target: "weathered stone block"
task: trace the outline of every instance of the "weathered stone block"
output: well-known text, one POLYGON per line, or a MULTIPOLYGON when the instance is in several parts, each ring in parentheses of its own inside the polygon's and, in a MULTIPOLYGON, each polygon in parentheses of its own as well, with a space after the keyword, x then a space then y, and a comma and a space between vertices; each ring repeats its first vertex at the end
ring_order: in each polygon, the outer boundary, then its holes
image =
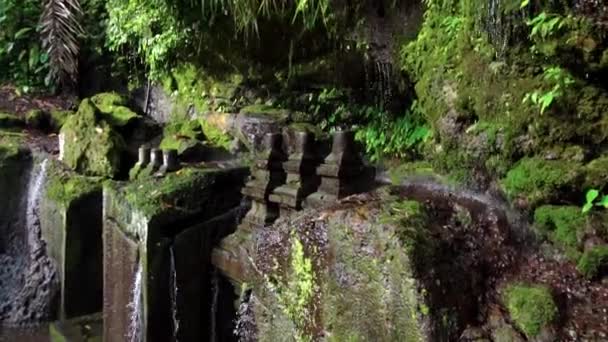
POLYGON ((220 239, 234 230, 237 220, 235 216, 241 200, 240 190, 248 173, 246 169, 237 167, 222 169, 183 169, 180 173, 168 174, 164 179, 146 179, 124 186, 119 184, 108 186, 104 189, 104 252, 104 311, 107 318, 104 325, 104 341, 115 341, 136 334, 144 341, 193 340, 207 340, 210 333, 210 270, 211 249, 220 239))

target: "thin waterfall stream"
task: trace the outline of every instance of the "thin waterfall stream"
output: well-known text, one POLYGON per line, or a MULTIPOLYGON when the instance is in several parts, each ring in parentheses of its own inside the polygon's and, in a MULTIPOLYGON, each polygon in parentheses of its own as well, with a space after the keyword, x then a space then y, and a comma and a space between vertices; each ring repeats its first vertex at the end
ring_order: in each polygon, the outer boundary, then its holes
POLYGON ((128 339, 131 342, 139 342, 143 341, 143 336, 142 332, 143 326, 143 317, 142 278, 142 266, 140 261, 138 261, 132 289, 132 299, 128 306, 131 311, 130 320, 130 329, 128 339))
POLYGON ((22 205, 25 221, 21 224, 16 223, 10 228, 23 244, 20 248, 15 249, 5 255, 0 255, 0 260, 3 266, 0 275, 0 325, 4 324, 16 326, 31 325, 53 317, 53 299, 58 288, 55 265, 46 253, 46 244, 42 238, 40 223, 40 205, 44 190, 47 174, 49 160, 45 158, 38 166, 33 161, 27 184, 26 199, 22 205))
POLYGON ((214 342, 218 341, 217 336, 217 318, 218 310, 219 286, 219 278, 218 274, 217 269, 214 268, 212 272, 211 285, 212 294, 211 311, 211 318, 210 337, 211 335, 210 341, 214 342))
POLYGON ((173 333, 174 341, 178 341, 179 326, 180 324, 178 316, 178 307, 177 303, 178 289, 176 269, 175 260, 175 256, 174 247, 172 244, 169 250, 170 250, 170 294, 171 306, 173 329, 173 333))

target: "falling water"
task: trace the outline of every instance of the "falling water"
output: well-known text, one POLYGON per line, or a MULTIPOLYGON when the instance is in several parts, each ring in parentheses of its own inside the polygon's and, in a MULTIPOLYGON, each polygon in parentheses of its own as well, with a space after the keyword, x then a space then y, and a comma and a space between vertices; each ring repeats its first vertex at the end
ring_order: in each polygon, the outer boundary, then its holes
POLYGON ((142 266, 140 262, 138 262, 132 289, 132 299, 128 306, 131 310, 130 321, 129 342, 139 342, 143 341, 143 336, 142 332, 143 324, 142 289, 142 266))
POLYGON ((371 99, 375 105, 382 109, 389 109, 392 102, 393 92, 392 66, 390 63, 379 60, 372 60, 370 64, 365 66, 365 78, 369 88, 370 95, 369 99, 371 99))
POLYGON ((170 250, 170 287, 171 291, 170 296, 173 327, 173 333, 174 341, 178 340, 179 323, 178 314, 177 300, 178 292, 177 278, 175 262, 174 247, 175 246, 171 245, 170 250))
POLYGON ((2 266, 0 270, 0 324, 5 323, 12 325, 32 323, 47 319, 52 315, 52 299, 58 287, 56 276, 56 267, 46 253, 45 243, 42 238, 40 222, 40 205, 47 174, 49 160, 45 159, 38 167, 33 164, 27 187, 27 196, 24 202, 25 208, 25 225, 11 228, 22 231, 24 245, 13 253, 0 256, 0 262, 2 266))
POLYGON ((219 286, 219 279, 218 274, 216 269, 214 268, 212 272, 212 277, 211 281, 212 289, 211 317, 211 326, 210 333, 211 337, 210 342, 217 342, 217 316, 218 308, 219 286))
POLYGON ((250 342, 257 341, 257 333, 255 317, 254 308, 255 297, 251 291, 248 291, 240 305, 237 314, 237 320, 235 326, 234 334, 238 337, 240 342, 250 342))

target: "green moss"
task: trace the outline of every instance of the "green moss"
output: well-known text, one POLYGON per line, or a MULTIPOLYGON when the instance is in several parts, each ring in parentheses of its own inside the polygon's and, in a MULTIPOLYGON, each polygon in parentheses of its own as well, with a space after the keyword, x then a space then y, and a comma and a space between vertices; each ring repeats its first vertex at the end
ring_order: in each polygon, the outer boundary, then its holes
POLYGON ((580 207, 574 206, 561 206, 545 205, 536 209, 534 216, 535 228, 539 230, 541 233, 546 234, 568 254, 573 259, 577 259, 579 253, 578 250, 581 246, 581 238, 587 226, 587 217, 581 211, 580 207))
POLYGON ((25 139, 25 134, 19 133, 0 130, 0 163, 1 165, 3 160, 10 159, 20 156, 24 150, 25 139))
POLYGON ((53 130, 58 131, 60 130, 70 116, 74 115, 74 111, 64 110, 54 109, 49 112, 50 116, 49 121, 50 119, 50 125, 53 130))
POLYGON ((585 166, 585 179, 584 188, 587 189, 591 188, 602 189, 608 185, 608 155, 606 155, 593 160, 586 165, 585 166))
POLYGON ((116 93, 101 93, 92 97, 91 100, 99 110, 100 114, 110 125, 120 127, 124 126, 139 116, 133 111, 126 107, 127 101, 123 97, 116 93))
POLYGON ((576 188, 578 179, 581 173, 581 164, 572 161, 562 160, 546 160, 536 157, 522 159, 510 170, 502 181, 502 186, 510 198, 524 197, 533 206, 538 203, 552 199, 564 188, 576 188))
POLYGON ((122 153, 125 148, 125 143, 121 136, 106 122, 98 119, 97 107, 89 100, 85 99, 81 103, 77 114, 69 117, 62 128, 61 132, 65 137, 65 141, 63 161, 74 170, 80 173, 91 176, 114 177, 120 172, 122 153))
POLYGON ((54 163, 50 169, 48 176, 48 181, 46 191, 46 195, 48 198, 65 207, 69 206, 72 202, 81 198, 84 196, 96 191, 100 191, 102 178, 86 177, 66 171, 61 166, 54 163))
POLYGON ((608 266, 608 245, 603 245, 594 247, 584 253, 580 259, 577 265, 577 270, 587 278, 591 279, 597 276, 599 271, 607 266, 608 266))
POLYGON ((211 145, 229 150, 231 145, 232 139, 229 135, 225 133, 214 125, 210 124, 202 117, 199 121, 202 128, 205 136, 207 140, 211 145))
POLYGON ((525 333, 528 338, 533 338, 539 334, 543 328, 552 323, 557 318, 558 310, 550 291, 547 287, 539 285, 514 284, 509 286, 505 292, 504 301, 511 318, 520 330, 525 333))
POLYGON ((197 120, 187 120, 183 121, 173 121, 166 125, 164 129, 163 139, 160 145, 160 149, 174 149, 181 153, 185 150, 204 140, 205 136, 201 123, 197 120))
POLYGON ((126 195, 126 199, 134 208, 139 210, 149 218, 165 210, 171 209, 183 212, 201 209, 196 207, 200 196, 199 191, 212 182, 217 171, 212 169, 193 169, 187 168, 174 173, 169 173, 164 177, 159 179, 153 178, 139 179, 128 184, 123 190, 126 195))
POLYGON ((0 113, 0 128, 15 128, 22 127, 26 124, 25 123, 23 119, 15 115, 6 113, 0 113))

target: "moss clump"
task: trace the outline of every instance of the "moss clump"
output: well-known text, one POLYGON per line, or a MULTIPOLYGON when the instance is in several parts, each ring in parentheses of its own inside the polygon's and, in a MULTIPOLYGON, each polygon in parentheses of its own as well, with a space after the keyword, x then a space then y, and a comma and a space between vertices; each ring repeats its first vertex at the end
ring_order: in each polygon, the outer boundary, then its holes
POLYGON ((202 125, 198 120, 188 120, 184 121, 175 121, 166 125, 164 129, 164 136, 160 146, 161 149, 174 149, 181 153, 197 144, 202 142, 205 138, 202 125))
POLYGON ((389 174, 392 184, 399 184, 400 182, 408 177, 417 176, 428 176, 433 177, 437 176, 430 162, 426 161, 418 161, 414 162, 404 163, 390 169, 389 170, 389 174))
POLYGON ((92 192, 101 190, 101 178, 87 177, 68 172, 55 162, 50 169, 48 176, 48 181, 46 191, 46 195, 48 198, 65 207, 69 206, 72 202, 92 192))
POLYGON ((0 128, 15 128, 22 127, 26 124, 25 123, 23 119, 15 115, 6 113, 0 113, 0 128))
POLYGON ((195 206, 202 200, 200 190, 213 182, 217 170, 199 169, 193 169, 187 168, 174 173, 169 173, 165 177, 158 179, 151 178, 139 179, 129 184, 123 189, 127 200, 134 208, 139 210, 149 218, 164 210, 173 209, 182 212, 186 212, 200 209, 195 206))
POLYGON ((580 240, 587 226, 587 217, 582 213, 580 208, 575 206, 561 206, 545 205, 536 209, 534 216, 535 227, 541 232, 549 235, 550 238, 567 252, 570 256, 574 257, 578 254, 577 250, 581 245, 580 240))
POLYGON ((121 127, 124 126, 139 116, 136 113, 126 107, 127 101, 123 97, 116 93, 101 93, 92 97, 91 100, 99 110, 104 119, 113 126, 121 127))
POLYGON ((23 148, 25 135, 21 133, 9 132, 0 130, 0 164, 2 164, 3 160, 10 159, 19 156, 23 152, 23 148))
POLYGON ((591 279, 597 276, 601 269, 605 268, 608 264, 608 245, 603 245, 594 247, 584 253, 580 259, 577 265, 577 270, 587 278, 591 279))
POLYGON ((232 140, 230 136, 215 126, 209 123, 204 119, 200 119, 199 121, 204 133, 204 135, 209 143, 214 146, 229 150, 231 145, 232 140))
POLYGON ((76 115, 70 116, 60 131, 65 136, 65 141, 63 161, 74 170, 80 173, 91 176, 114 177, 119 174, 122 154, 125 148, 125 144, 123 139, 107 122, 100 120, 97 108, 90 100, 86 99, 82 102, 76 115))
POLYGON ((512 198, 523 197, 533 206, 540 202, 550 200, 560 192, 558 191, 568 187, 575 187, 577 180, 581 173, 581 164, 572 161, 560 160, 546 160, 536 157, 522 159, 510 170, 502 181, 502 185, 508 196, 512 198))
POLYGON ((606 155, 593 160, 585 165, 585 181, 584 186, 586 189, 593 188, 602 189, 608 185, 608 155, 606 155))
POLYGON ((539 334, 543 328, 552 323, 557 316, 558 310, 550 291, 547 287, 539 285, 535 285, 516 284, 508 287, 505 292, 504 301, 510 316, 520 330, 529 338, 533 338, 539 334))

